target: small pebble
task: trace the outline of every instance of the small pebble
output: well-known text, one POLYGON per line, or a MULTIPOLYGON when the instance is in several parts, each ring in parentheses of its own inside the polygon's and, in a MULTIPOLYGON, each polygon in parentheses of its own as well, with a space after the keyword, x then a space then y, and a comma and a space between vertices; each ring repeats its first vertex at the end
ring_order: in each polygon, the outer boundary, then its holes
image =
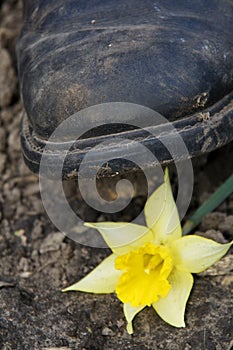
POLYGON ((102 334, 104 336, 113 336, 114 334, 112 330, 110 328, 106 327, 104 329, 103 327, 102 334))

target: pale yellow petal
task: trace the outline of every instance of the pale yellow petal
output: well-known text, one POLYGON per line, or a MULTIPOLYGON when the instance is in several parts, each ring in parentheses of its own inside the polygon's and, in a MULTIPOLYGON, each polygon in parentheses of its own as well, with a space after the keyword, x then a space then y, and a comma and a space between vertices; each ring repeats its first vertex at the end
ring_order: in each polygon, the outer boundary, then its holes
POLYGON ((190 273, 174 269, 172 273, 169 278, 169 281, 172 285, 171 289, 166 297, 160 299, 152 305, 160 317, 166 322, 171 325, 175 327, 185 327, 184 317, 186 304, 190 294, 193 284, 193 278, 190 273))
POLYGON ((85 227, 86 226, 97 229, 100 233, 107 244, 112 250, 114 252, 118 254, 122 254, 126 253, 132 249, 136 248, 144 244, 153 240, 153 234, 147 227, 131 223, 119 222, 101 222, 99 223, 85 223, 85 227))
POLYGON ((128 303, 127 303, 125 304, 124 305, 124 314, 126 318, 127 322, 127 332, 130 334, 134 333, 133 332, 132 322, 137 313, 139 313, 143 308, 144 310, 145 306, 133 307, 128 303))
POLYGON ((115 269, 114 264, 116 256, 115 254, 112 254, 104 260, 92 271, 86 276, 78 282, 74 284, 63 290, 63 292, 70 291, 79 291, 93 293, 111 293, 115 291, 116 285, 121 274, 121 272, 115 269))
POLYGON ((147 225, 153 231, 156 238, 156 243, 161 244, 159 243, 165 244, 181 237, 182 231, 181 229, 179 216, 175 202, 173 196, 169 178, 168 169, 165 170, 164 182, 149 198, 145 206, 145 214, 147 225))
POLYGON ((233 242, 226 244, 220 244, 212 240, 202 237, 195 235, 189 235, 181 238, 171 243, 171 250, 173 258, 174 264, 179 268, 187 271, 193 273, 198 273, 203 271, 212 265, 216 262, 223 256, 224 256, 232 244, 233 242))

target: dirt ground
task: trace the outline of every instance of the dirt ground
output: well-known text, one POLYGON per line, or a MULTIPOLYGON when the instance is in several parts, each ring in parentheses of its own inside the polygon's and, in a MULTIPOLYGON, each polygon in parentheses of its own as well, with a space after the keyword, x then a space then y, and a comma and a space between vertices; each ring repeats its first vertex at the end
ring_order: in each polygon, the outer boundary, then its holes
MULTIPOLYGON (((0 13, 0 349, 5 350, 61 349, 100 350, 153 350, 159 349, 172 350, 233 350, 232 293, 233 281, 231 252, 211 269, 195 277, 195 285, 188 303, 186 314, 186 329, 176 329, 163 322, 152 309, 143 310, 136 318, 134 324, 135 333, 131 336, 125 330, 125 322, 121 304, 114 295, 91 295, 80 293, 61 293, 61 289, 78 280, 110 253, 107 249, 90 248, 76 243, 59 233, 49 220, 41 203, 37 176, 32 174, 25 166, 21 155, 19 138, 22 107, 20 100, 16 69, 15 42, 21 26, 21 3, 16 0, 6 0, 1 4, 0 13)), ((195 179, 194 195, 190 208, 191 213, 233 172, 232 156, 233 148, 232 144, 194 161, 195 179)), ((231 196, 213 213, 206 217, 198 229, 199 233, 207 237, 211 237, 221 242, 226 242, 233 239, 233 196, 231 196)), ((94 221, 98 219, 99 214, 80 204, 81 211, 86 220, 94 221)), ((135 205, 142 200, 139 196, 135 201, 135 205)))

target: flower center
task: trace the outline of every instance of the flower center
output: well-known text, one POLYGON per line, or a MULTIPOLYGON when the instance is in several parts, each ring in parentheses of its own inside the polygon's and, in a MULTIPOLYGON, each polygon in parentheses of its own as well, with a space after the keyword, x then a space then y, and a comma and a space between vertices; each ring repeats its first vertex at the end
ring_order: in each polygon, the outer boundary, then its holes
POLYGON ((173 268, 173 262, 168 248, 163 246, 148 243, 143 246, 126 254, 119 256, 115 259, 115 268, 123 271, 123 272, 116 287, 116 292, 119 299, 124 303, 129 303, 134 307, 147 305, 149 306, 160 298, 167 295, 171 287, 168 278, 173 268))

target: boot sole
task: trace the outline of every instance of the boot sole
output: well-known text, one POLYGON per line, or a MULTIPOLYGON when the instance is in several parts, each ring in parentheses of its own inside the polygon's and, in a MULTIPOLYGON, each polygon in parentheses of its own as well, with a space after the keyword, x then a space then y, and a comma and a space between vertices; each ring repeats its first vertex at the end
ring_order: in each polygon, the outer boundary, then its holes
MULTIPOLYGON (((212 151, 227 144, 233 140, 233 92, 232 92, 209 108, 203 111, 181 119, 172 123, 183 140, 189 153, 188 158, 195 157, 212 151)), ((57 143, 56 152, 47 152, 43 153, 48 141, 42 139, 34 135, 32 128, 30 127, 26 113, 24 111, 23 115, 21 133, 21 140, 23 155, 26 165, 35 173, 39 172, 42 154, 48 165, 46 175, 50 178, 56 177, 56 169, 62 160, 62 156, 67 149, 67 143, 57 143)), ((147 164, 145 159, 144 167, 152 167, 159 163, 165 165, 187 158, 187 154, 183 156, 179 154, 177 157, 173 158, 164 145, 166 145, 174 139, 174 132, 170 131, 163 133, 161 125, 159 138, 154 136, 158 126, 147 128, 152 131, 151 136, 143 129, 138 129, 122 132, 116 135, 122 138, 130 138, 127 150, 128 157, 135 154, 133 145, 130 144, 130 140, 138 142, 149 148, 151 152, 155 155, 155 163, 147 164)), ((84 157, 97 143, 110 140, 114 134, 107 135, 78 140, 72 146, 65 159, 62 172, 63 179, 68 179, 77 177, 79 167, 84 157)), ((123 159, 118 159, 112 163, 108 162, 108 167, 104 167, 98 172, 97 177, 108 177, 138 170, 138 167, 134 166, 123 159)), ((97 151, 94 155, 94 159, 98 159, 100 165, 107 162, 103 159, 111 160, 114 156, 114 147, 107 147, 103 145, 103 149, 97 151)), ((126 144, 124 143, 122 147, 122 155, 124 155, 126 144)))

